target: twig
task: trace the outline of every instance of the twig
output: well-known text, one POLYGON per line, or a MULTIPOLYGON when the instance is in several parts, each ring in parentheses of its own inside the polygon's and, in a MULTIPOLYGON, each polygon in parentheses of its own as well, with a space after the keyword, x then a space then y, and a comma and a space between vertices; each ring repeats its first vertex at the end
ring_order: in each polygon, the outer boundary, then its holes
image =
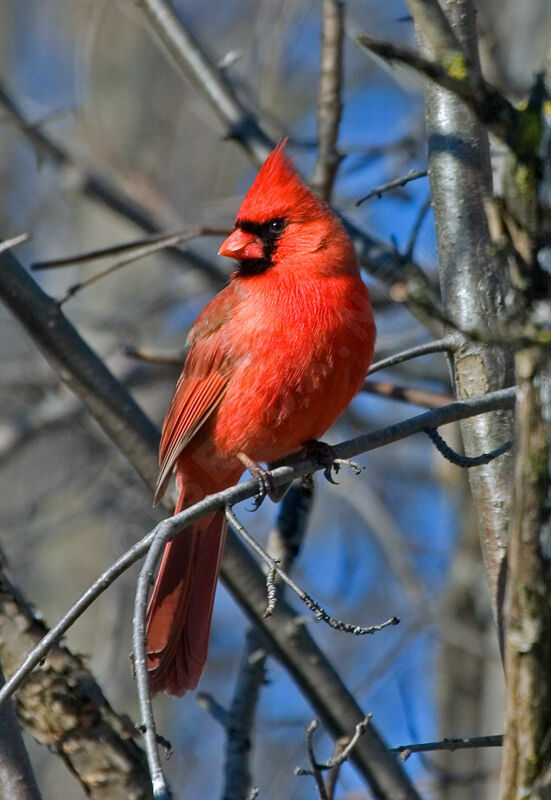
POLYGON ((403 187, 409 183, 420 178, 427 177, 428 173, 427 169, 416 170, 412 169, 404 176, 392 180, 374 188, 366 195, 356 202, 356 206, 360 206, 364 202, 374 197, 381 198, 384 193, 391 190, 399 187, 403 187))
POLYGON ((449 334, 438 340, 429 342, 409 349, 388 357, 372 364, 367 374, 370 375, 377 371, 391 367, 411 359, 438 352, 451 352, 455 349, 456 340, 454 334, 449 334))
POLYGON ((490 735, 488 736, 482 736, 453 739, 446 738, 440 741, 404 745, 392 748, 389 748, 389 752, 394 752, 399 753, 402 759, 406 760, 411 753, 438 751, 444 750, 449 751, 453 751, 461 749, 467 749, 491 747, 501 747, 503 743, 503 735, 490 735))
POLYGON ((226 506, 226 516, 233 529, 257 555, 271 571, 277 574, 283 581, 301 600, 314 614, 317 619, 324 622, 334 629, 356 635, 370 635, 385 628, 400 623, 397 618, 393 617, 378 625, 365 627, 343 622, 332 617, 315 601, 294 582, 285 571, 281 569, 276 561, 270 557, 246 530, 236 517, 231 507, 226 506))
MULTIPOLYGON (((203 235, 203 228, 197 228, 157 237, 152 242, 138 246, 131 247, 131 253, 125 257, 121 258, 88 278, 70 287, 58 301, 59 307, 83 289, 88 287, 102 278, 114 272, 120 268, 166 248, 172 247, 184 241, 203 235)), ((89 259, 91 254, 86 254, 81 260, 89 259)), ((63 260, 64 264, 71 263, 70 258, 63 260)), ((49 267, 53 262, 41 262, 49 267)), ((100 257, 105 257, 108 253, 104 251, 100 257)))
POLYGON ((437 408, 453 402, 453 397, 448 394, 427 391, 421 389, 399 386, 386 382, 371 381, 367 380, 362 387, 362 391, 404 402, 429 408, 437 408))
POLYGON ((323 198, 329 203, 337 170, 342 158, 337 149, 337 142, 342 109, 341 93, 342 75, 342 55, 345 6, 342 0, 322 0, 322 30, 320 78, 318 98, 317 130, 318 140, 318 154, 311 181, 312 188, 323 198))
POLYGON ((443 457, 452 463, 460 467, 465 468, 475 467, 487 464, 507 451, 513 446, 513 440, 508 441, 490 452, 473 457, 464 456, 457 453, 451 448, 447 444, 435 428, 428 428, 425 431, 443 457))
POLYGON ((408 261, 412 260, 414 256, 414 251, 421 228, 427 214, 432 205, 432 198, 429 192, 425 201, 419 210, 411 230, 404 252, 404 258, 408 261))
POLYGON ((372 715, 368 713, 364 719, 357 723, 354 734, 334 754, 327 762, 317 762, 313 747, 313 734, 319 725, 317 720, 312 720, 306 728, 306 743, 311 769, 297 767, 294 771, 297 776, 314 776, 321 800, 332 800, 334 792, 335 778, 331 783, 331 789, 323 783, 322 771, 338 769, 346 760, 369 725, 372 715))
POLYGON ((209 692, 198 692, 196 695, 196 700, 200 708, 204 710, 224 728, 227 729, 229 724, 229 715, 228 710, 221 705, 209 692))
POLYGON ((320 800, 329 800, 320 767, 317 763, 314 752, 313 745, 313 733, 318 728, 319 724, 318 720, 314 719, 306 726, 306 743, 309 760, 312 768, 304 771, 300 768, 295 769, 295 774, 300 775, 309 775, 313 776, 318 790, 320 800))
POLYGON ((170 240, 175 237, 180 237, 176 243, 184 239, 202 236, 223 236, 229 233, 228 228, 221 228, 205 226, 197 226, 172 233, 163 233, 103 248, 96 249, 82 253, 45 261, 34 262, 30 265, 31 271, 37 271, 70 266, 113 256, 133 250, 138 250, 144 246, 156 243, 165 242, 167 247, 171 245, 170 240))

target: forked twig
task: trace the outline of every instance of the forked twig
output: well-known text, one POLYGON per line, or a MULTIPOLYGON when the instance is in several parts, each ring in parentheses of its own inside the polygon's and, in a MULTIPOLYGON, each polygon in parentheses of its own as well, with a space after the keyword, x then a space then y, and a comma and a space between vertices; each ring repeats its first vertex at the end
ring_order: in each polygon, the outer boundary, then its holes
POLYGON ((283 581, 301 600, 314 614, 317 619, 324 622, 334 629, 359 636, 364 635, 370 635, 392 625, 399 624, 399 618, 393 617, 378 625, 364 627, 344 622, 331 617, 324 609, 296 584, 285 571, 281 569, 276 561, 269 556, 266 552, 246 530, 236 517, 231 507, 227 505, 225 513, 229 523, 233 529, 247 544, 273 573, 277 574, 283 581))

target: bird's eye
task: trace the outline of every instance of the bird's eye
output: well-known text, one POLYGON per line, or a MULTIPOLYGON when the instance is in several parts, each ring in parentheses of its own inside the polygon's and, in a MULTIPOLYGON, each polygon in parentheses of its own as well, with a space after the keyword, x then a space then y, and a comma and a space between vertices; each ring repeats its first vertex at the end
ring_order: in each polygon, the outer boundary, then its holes
POLYGON ((269 224, 269 229, 271 233, 278 234, 282 233, 286 226, 286 221, 280 218, 272 220, 269 224))

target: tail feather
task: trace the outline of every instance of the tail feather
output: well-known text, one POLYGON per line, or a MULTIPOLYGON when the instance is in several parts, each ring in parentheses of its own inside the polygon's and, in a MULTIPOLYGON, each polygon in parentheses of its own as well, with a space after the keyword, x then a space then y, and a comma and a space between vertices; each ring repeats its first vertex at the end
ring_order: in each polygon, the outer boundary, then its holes
MULTIPOLYGON (((173 695, 180 696, 197 686, 206 662, 213 606, 227 527, 224 513, 216 512, 182 532, 166 546, 161 565, 147 612, 147 654, 151 688, 153 692, 165 691, 173 695)), ((185 507, 185 497, 182 491, 176 510, 185 507)))

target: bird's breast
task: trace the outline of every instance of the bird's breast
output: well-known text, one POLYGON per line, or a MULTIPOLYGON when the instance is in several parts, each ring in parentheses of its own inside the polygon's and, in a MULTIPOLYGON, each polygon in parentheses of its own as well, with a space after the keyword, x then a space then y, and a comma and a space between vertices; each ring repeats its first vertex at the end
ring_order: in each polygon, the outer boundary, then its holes
POLYGON ((375 332, 367 290, 359 278, 355 280, 320 280, 313 286, 302 283, 274 296, 267 293, 243 305, 232 326, 232 336, 241 354, 224 397, 214 417, 212 434, 218 451, 226 454, 244 452, 257 461, 273 461, 300 447, 306 440, 321 437, 360 389, 372 357, 375 332))

